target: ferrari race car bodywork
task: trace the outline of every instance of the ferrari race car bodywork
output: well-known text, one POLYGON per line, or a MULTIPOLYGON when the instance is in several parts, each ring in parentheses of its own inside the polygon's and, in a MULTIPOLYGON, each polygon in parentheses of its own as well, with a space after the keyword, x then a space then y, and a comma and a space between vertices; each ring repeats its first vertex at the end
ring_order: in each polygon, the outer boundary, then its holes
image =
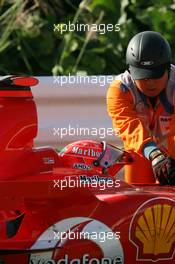
POLYGON ((84 141, 85 151, 84 153, 79 146, 80 142, 75 142, 68 146, 59 154, 53 149, 49 147, 33 148, 33 140, 37 134, 37 116, 36 107, 30 87, 32 80, 24 79, 20 82, 20 77, 11 77, 1 81, 0 96, 1 105, 0 116, 1 120, 0 147, 0 246, 0 264, 18 264, 52 264, 56 263, 83 264, 113 263, 122 264, 144 264, 148 263, 175 264, 175 188, 170 186, 148 185, 130 185, 122 181, 117 180, 114 175, 124 164, 131 161, 128 154, 113 147, 112 154, 115 158, 115 163, 107 164, 106 169, 101 170, 99 157, 107 157, 107 152, 100 151, 98 142, 84 141), (73 160, 75 152, 81 160, 73 160), (93 145, 96 150, 91 150, 93 145))

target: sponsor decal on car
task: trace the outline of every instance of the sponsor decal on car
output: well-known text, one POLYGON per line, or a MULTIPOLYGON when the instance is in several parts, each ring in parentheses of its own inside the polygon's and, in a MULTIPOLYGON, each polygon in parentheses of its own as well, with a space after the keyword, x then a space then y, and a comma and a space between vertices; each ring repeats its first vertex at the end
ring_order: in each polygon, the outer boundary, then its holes
POLYGON ((87 183, 91 183, 96 181, 97 182, 113 182, 113 179, 110 177, 102 177, 98 175, 86 176, 88 175, 80 175, 80 181, 87 183))
POLYGON ((78 169, 86 170, 90 170, 92 167, 89 165, 82 163, 75 163, 73 166, 73 168, 78 169))
POLYGON ((44 157, 43 159, 43 163, 46 164, 55 164, 55 161, 53 157, 44 157))
POLYGON ((29 264, 106 264, 122 264, 124 263, 122 257, 115 257, 115 259, 111 259, 110 257, 100 258, 102 259, 94 258, 90 258, 90 256, 89 254, 85 254, 80 258, 82 259, 76 258, 75 260, 75 258, 70 260, 69 255, 67 254, 65 254, 62 258, 58 260, 54 260, 45 256, 48 253, 41 254, 43 253, 38 254, 36 253, 30 260, 29 264))
POLYGON ((49 227, 42 233, 31 247, 30 250, 34 250, 34 253, 31 254, 29 260, 29 264, 63 264, 61 263, 70 264, 94 264, 92 263, 100 264, 104 263, 115 264, 124 264, 124 254, 122 245, 119 238, 121 237, 117 234, 121 232, 115 232, 109 227, 101 221, 92 218, 86 217, 72 217, 61 220, 55 223, 49 227), (66 236, 64 243, 60 238, 54 237, 53 236, 55 233, 60 234, 60 232, 67 234, 69 230, 77 234, 80 233, 88 234, 90 235, 85 237, 86 245, 86 253, 80 250, 83 242, 82 239, 78 241, 76 256, 76 260, 73 256, 75 255, 74 249, 71 256, 71 246, 70 248, 70 252, 63 253, 64 252, 64 248, 69 241, 66 236), (101 241, 99 236, 102 231, 105 235, 105 238, 103 242, 101 241), (94 232, 97 233, 97 237, 93 235, 94 232), (106 237, 108 233, 110 233, 110 237, 106 237), (101 256, 99 257, 99 251, 101 256), (96 259, 96 253, 98 256, 96 259), (92 251, 93 250, 93 255, 92 256, 92 251))
POLYGON ((168 198, 160 197, 158 198, 154 198, 147 201, 140 206, 135 213, 130 224, 129 235, 129 239, 136 248, 137 249, 136 256, 136 260, 141 261, 151 261, 155 262, 161 260, 172 260, 175 253, 175 200, 168 198))
POLYGON ((74 146, 72 149, 72 153, 75 154, 82 155, 82 156, 97 157, 101 157, 99 156, 103 153, 102 152, 96 151, 93 149, 84 149, 74 146))

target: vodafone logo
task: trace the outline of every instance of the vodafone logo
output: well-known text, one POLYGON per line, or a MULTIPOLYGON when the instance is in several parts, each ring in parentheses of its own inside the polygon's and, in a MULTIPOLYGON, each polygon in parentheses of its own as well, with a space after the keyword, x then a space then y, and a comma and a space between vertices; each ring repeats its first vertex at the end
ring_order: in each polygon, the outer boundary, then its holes
MULTIPOLYGON (((82 225, 81 232, 92 234, 94 232, 99 233, 101 232, 113 234, 112 239, 105 239, 102 244, 99 237, 95 237, 91 235, 86 240, 86 253, 78 255, 81 250, 81 241, 79 241, 78 250, 76 253, 77 255, 77 259, 81 259, 86 254, 91 254, 88 251, 88 243, 90 243, 92 247, 99 252, 102 258, 109 258, 116 261, 117 258, 121 262, 110 262, 113 263, 117 263, 124 264, 124 255, 122 246, 120 240, 116 238, 116 234, 112 230, 112 229, 100 221, 87 217, 71 217, 73 218, 68 218, 60 221, 51 226, 42 233, 35 242, 29 250, 41 250, 48 249, 48 252, 35 253, 31 254, 29 263, 36 263, 36 259, 40 257, 49 259, 54 261, 56 261, 52 263, 59 263, 58 261, 64 257, 60 254, 62 249, 64 252, 64 248, 69 241, 66 240, 62 241, 57 239, 53 239, 53 232, 61 233, 62 232, 68 233, 69 230, 76 230, 77 226, 82 225), (57 251, 57 255, 56 259, 54 259, 55 251, 57 251), (53 249, 50 252, 49 249, 53 249)), ((70 258, 71 260, 71 252, 67 252, 70 258)))

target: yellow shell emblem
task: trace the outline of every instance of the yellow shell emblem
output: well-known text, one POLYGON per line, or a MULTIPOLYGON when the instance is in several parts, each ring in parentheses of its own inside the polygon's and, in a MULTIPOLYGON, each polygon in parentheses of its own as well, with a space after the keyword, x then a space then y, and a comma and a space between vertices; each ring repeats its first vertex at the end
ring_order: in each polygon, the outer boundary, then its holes
POLYGON ((145 259, 156 260, 161 259, 168 258, 172 259, 174 254, 175 248, 175 203, 173 200, 166 198, 156 198, 150 200, 138 209, 131 222, 130 229, 130 239, 137 248, 137 259, 145 259))

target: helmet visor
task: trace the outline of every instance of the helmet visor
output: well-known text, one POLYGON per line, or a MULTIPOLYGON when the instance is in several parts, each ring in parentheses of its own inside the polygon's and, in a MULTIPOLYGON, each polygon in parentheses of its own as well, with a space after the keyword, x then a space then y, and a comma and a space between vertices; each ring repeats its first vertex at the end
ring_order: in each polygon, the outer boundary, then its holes
POLYGON ((108 144, 105 143, 107 142, 102 142, 103 144, 103 150, 102 154, 99 158, 99 164, 104 168, 108 168, 115 164, 123 155, 124 153, 124 151, 112 145, 108 144))
POLYGON ((134 80, 147 79, 157 79, 162 77, 165 72, 167 68, 167 64, 165 64, 152 68, 143 68, 131 66, 129 66, 129 68, 131 75, 134 80))

